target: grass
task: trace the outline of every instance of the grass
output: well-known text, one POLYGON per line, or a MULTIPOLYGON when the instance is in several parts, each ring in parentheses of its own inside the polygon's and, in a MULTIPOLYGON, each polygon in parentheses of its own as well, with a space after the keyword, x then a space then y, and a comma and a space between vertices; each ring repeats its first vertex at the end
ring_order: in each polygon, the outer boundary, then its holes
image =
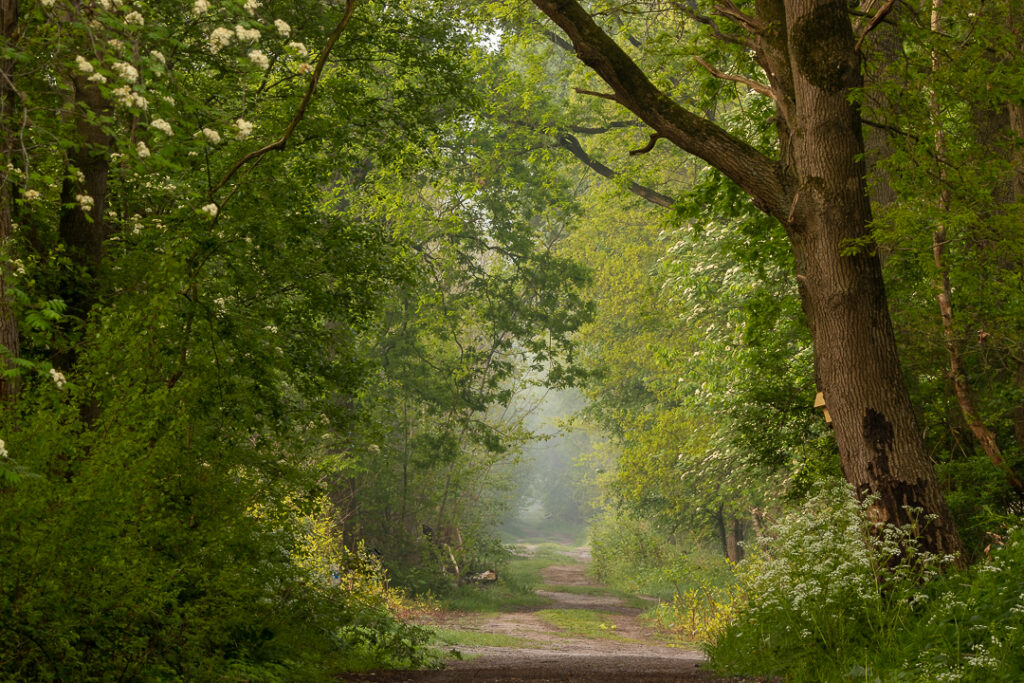
POLYGON ((548 623, 573 636, 614 640, 622 642, 640 642, 634 639, 617 634, 617 621, 621 619, 621 615, 581 609, 546 609, 534 613, 548 623))
POLYGON ((540 590, 590 596, 605 597, 605 596, 619 598, 629 607, 644 610, 652 608, 654 604, 651 600, 645 599, 629 592, 610 588, 603 586, 590 585, 586 586, 570 585, 546 584, 539 586, 540 590))

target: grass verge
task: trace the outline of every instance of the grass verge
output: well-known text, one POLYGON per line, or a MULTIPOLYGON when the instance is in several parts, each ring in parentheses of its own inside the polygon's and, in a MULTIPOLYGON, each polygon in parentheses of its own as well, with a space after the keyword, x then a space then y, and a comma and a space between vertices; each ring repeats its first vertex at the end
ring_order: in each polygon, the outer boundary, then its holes
POLYGON ((634 639, 617 634, 618 622, 622 619, 621 615, 581 609, 545 609, 534 613, 541 619, 572 636, 613 640, 624 642, 641 642, 634 639))

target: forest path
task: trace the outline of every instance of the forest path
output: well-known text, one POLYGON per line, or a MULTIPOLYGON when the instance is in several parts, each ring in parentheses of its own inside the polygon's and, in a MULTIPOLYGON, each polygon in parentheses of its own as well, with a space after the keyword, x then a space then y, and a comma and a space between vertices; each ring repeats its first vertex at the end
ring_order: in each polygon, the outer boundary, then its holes
MULTIPOLYGON (((572 564, 552 564, 539 570, 544 585, 535 592, 549 601, 544 607, 487 613, 441 613, 432 618, 430 625, 451 632, 465 633, 469 641, 474 635, 500 641, 501 645, 456 646, 463 659, 450 662, 444 670, 415 672, 379 672, 345 679, 355 681, 451 681, 508 682, 512 681, 635 682, 699 681, 708 683, 726 681, 699 668, 704 659, 702 652, 689 647, 675 647, 638 619, 641 609, 587 577, 586 570, 590 557, 587 547, 563 551, 572 564)), ((520 545, 525 553, 532 553, 536 547, 520 545)))

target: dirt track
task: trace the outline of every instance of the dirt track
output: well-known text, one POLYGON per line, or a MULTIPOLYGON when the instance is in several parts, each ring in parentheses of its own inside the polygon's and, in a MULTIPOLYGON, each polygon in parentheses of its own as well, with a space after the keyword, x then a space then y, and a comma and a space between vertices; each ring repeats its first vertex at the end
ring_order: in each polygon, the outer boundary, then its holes
MULTIPOLYGON (((670 647, 637 619, 641 610, 628 606, 619 598, 602 594, 588 595, 567 592, 537 591, 554 602, 544 609, 586 609, 608 614, 616 639, 570 636, 530 611, 475 615, 447 615, 436 622, 438 626, 512 636, 530 641, 529 647, 457 647, 465 659, 451 662, 444 670, 420 672, 382 672, 342 678, 348 681, 430 681, 439 682, 462 681, 564 681, 637 682, 697 681, 709 683, 736 680, 716 677, 700 669, 703 654, 692 648, 670 647)), ((545 584, 557 586, 599 587, 586 577, 584 564, 551 565, 542 571, 545 584)), ((583 562, 590 560, 586 549, 580 549, 570 557, 583 562)))

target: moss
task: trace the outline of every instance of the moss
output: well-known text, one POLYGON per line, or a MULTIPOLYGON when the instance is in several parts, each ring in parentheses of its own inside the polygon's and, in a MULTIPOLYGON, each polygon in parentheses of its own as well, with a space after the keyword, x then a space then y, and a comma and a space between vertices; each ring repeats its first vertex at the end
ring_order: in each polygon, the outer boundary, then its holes
POLYGON ((828 93, 833 93, 858 85, 859 73, 858 59, 851 48, 852 34, 845 2, 839 1, 821 5, 796 21, 791 31, 790 44, 799 72, 814 86, 828 93))

